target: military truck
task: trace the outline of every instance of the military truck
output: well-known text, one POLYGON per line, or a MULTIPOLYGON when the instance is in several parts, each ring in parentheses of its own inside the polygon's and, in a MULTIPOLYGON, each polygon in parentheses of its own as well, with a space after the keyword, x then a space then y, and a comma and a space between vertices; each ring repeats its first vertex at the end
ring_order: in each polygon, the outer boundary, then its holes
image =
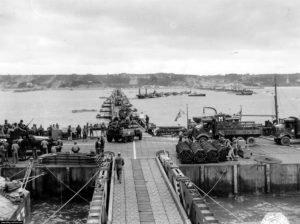
POLYGON ((133 125, 121 126, 118 121, 114 122, 111 122, 108 127, 107 134, 107 140, 108 142, 112 142, 114 140, 115 142, 119 142, 120 141, 125 143, 127 142, 131 142, 133 141, 135 136, 137 136, 139 140, 142 140, 142 133, 141 129, 137 126, 133 125))
POLYGON ((250 122, 245 121, 245 122, 240 121, 240 116, 229 116, 231 115, 221 113, 211 116, 195 117, 193 118, 194 122, 189 124, 189 127, 193 127, 190 129, 188 134, 199 140, 206 140, 212 138, 216 138, 220 135, 224 136, 225 138, 232 139, 233 137, 238 138, 242 138, 246 140, 248 144, 255 144, 255 137, 258 137, 262 135, 262 125, 250 121, 250 122))
POLYGON ((139 141, 140 139, 141 141, 143 136, 141 128, 137 125, 136 124, 132 124, 128 126, 128 128, 133 129, 135 134, 135 137, 138 137, 139 141))
POLYGON ((108 142, 112 142, 113 139, 115 142, 119 142, 120 141, 125 143, 128 142, 132 142, 134 139, 135 134, 133 129, 127 129, 121 128, 114 131, 115 132, 110 132, 110 130, 107 134, 107 140, 108 142))
POLYGON ((284 145, 286 146, 290 145, 291 139, 300 139, 300 122, 299 118, 295 117, 287 117, 289 118, 281 119, 279 123, 280 124, 275 125, 274 136, 274 141, 278 144, 284 145))

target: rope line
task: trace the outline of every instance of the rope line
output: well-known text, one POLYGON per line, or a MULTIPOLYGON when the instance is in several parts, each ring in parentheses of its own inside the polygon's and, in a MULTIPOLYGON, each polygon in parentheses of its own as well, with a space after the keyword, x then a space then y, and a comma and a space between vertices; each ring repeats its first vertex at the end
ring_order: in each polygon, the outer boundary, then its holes
POLYGON ((204 199, 207 195, 208 196, 210 192, 214 189, 222 178, 226 172, 222 172, 222 174, 218 180, 216 182, 212 188, 206 193, 204 193, 204 196, 200 199, 204 199))
POLYGON ((41 176, 45 175, 45 173, 43 174, 41 174, 33 177, 29 180, 27 181, 29 182, 34 180, 35 179, 36 179, 41 176))
MULTIPOLYGON (((40 176, 44 175, 46 174, 39 174, 41 175, 34 176, 30 176, 29 179, 33 179, 34 178, 35 179, 40 176)), ((23 178, 19 178, 21 179, 14 179, 19 181, 22 180, 23 180, 23 178)))
POLYGON ((61 210, 77 195, 78 194, 87 186, 92 179, 94 179, 99 172, 98 170, 87 182, 78 192, 75 192, 77 193, 73 195, 75 196, 73 196, 63 205, 56 211, 46 220, 41 224, 45 224, 49 222, 51 218, 52 218, 61 210))
POLYGON ((242 223, 244 223, 244 221, 238 217, 233 213, 229 210, 227 209, 218 202, 208 195, 201 189, 193 183, 191 182, 194 186, 204 194, 206 194, 207 197, 222 208, 234 217, 239 221, 242 223))
MULTIPOLYGON (((45 168, 50 172, 50 174, 54 176, 57 180, 58 181, 71 191, 74 193, 77 193, 75 191, 68 186, 63 182, 56 177, 55 174, 54 175, 48 167, 45 168)), ((91 203, 89 201, 84 198, 79 194, 78 195, 79 197, 84 200, 88 203, 91 203)))
POLYGON ((25 189, 27 185, 28 181, 29 178, 32 170, 33 162, 34 161, 30 161, 26 169, 26 172, 23 179, 23 184, 22 182, 21 188, 24 188, 25 189))
MULTIPOLYGON (((10 179, 19 174, 23 172, 28 168, 26 166, 25 168, 15 174, 8 178, 10 179)), ((23 179, 23 178, 22 177, 22 179, 23 179)))

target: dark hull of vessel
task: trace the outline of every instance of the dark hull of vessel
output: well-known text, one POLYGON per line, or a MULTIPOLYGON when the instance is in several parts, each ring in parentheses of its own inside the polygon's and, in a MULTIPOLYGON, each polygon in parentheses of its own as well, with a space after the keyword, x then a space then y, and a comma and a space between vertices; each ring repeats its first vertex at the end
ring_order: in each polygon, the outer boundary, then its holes
POLYGON ((207 95, 205 94, 189 94, 188 96, 192 97, 205 96, 207 95))
POLYGON ((137 98, 140 99, 145 99, 147 97, 144 95, 137 95, 137 98))
POLYGON ((253 95, 253 93, 249 93, 251 92, 247 93, 238 93, 235 95, 253 95))

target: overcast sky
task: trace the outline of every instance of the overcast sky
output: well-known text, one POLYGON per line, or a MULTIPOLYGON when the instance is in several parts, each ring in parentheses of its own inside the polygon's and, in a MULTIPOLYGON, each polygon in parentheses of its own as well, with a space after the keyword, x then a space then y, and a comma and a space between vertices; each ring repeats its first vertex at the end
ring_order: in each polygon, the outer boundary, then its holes
POLYGON ((91 73, 97 74, 118 73, 142 73, 169 72, 185 74, 223 74, 231 72, 238 73, 285 73, 300 72, 300 0, 159 0, 4 0, 0 0, 0 74, 39 74, 76 73, 80 74, 91 73))

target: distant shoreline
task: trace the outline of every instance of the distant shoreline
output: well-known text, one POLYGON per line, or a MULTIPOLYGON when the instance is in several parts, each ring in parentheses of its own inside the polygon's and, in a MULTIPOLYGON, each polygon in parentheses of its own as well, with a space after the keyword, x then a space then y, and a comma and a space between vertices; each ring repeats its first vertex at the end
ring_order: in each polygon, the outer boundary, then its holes
MULTIPOLYGON (((68 90, 70 91, 77 90, 75 91, 92 90, 108 90, 118 88, 116 87, 76 87, 72 88, 43 88, 29 89, 31 88, 26 89, 22 88, 0 88, 0 91, 4 92, 8 92, 21 93, 27 92, 48 91, 64 91, 68 90)), ((137 90, 140 88, 142 92, 146 90, 144 89, 148 89, 148 91, 156 90, 171 89, 178 89, 197 90, 201 90, 218 91, 216 90, 203 88, 199 87, 195 88, 182 86, 173 86, 161 87, 163 86, 155 87, 151 86, 151 87, 136 87, 131 86, 127 87, 121 87, 121 89, 133 89, 137 90)), ((245 86, 246 89, 258 89, 271 88, 274 86, 255 87, 249 86, 245 86)), ((282 87, 287 88, 299 88, 299 86, 277 86, 280 88, 282 87)))

